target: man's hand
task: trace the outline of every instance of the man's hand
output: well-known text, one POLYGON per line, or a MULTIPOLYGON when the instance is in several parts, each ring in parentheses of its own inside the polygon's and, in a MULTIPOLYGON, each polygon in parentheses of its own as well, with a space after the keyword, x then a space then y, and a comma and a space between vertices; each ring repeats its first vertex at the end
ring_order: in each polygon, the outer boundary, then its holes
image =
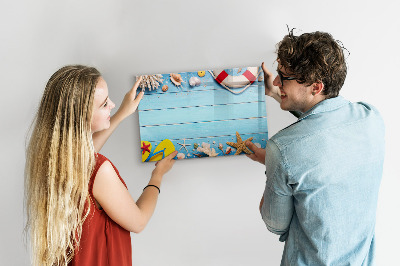
POLYGON ((272 73, 266 68, 264 62, 261 64, 264 74, 265 94, 273 98, 279 102, 280 104, 281 100, 281 96, 279 87, 273 85, 274 77, 272 73))
POLYGON ((259 148, 253 143, 250 141, 246 141, 246 145, 250 150, 254 152, 253 154, 246 154, 246 156, 253 160, 258 162, 264 165, 265 163, 265 149, 259 148))

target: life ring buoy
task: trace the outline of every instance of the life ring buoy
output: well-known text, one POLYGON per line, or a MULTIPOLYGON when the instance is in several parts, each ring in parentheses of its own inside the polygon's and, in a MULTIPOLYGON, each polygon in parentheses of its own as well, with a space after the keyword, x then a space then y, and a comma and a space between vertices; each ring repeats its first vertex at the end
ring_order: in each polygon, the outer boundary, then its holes
POLYGON ((225 88, 233 93, 237 94, 242 92, 246 89, 253 83, 256 81, 260 73, 260 71, 258 71, 259 67, 248 67, 247 69, 242 75, 236 76, 229 75, 225 70, 221 69, 209 71, 212 76, 214 77, 215 81, 225 88), (242 87, 245 86, 245 88, 238 92, 236 91, 231 90, 231 88, 238 88, 242 87))

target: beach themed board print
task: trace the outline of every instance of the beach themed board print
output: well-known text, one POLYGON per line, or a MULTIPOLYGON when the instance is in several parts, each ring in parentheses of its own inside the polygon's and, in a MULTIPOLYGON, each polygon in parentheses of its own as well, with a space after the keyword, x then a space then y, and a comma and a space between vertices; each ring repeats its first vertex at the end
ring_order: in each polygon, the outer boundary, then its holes
POLYGON ((140 148, 143 162, 160 160, 174 151, 178 151, 177 159, 239 155, 252 152, 243 144, 249 139, 259 147, 265 148, 268 137, 267 120, 263 74, 260 67, 239 68, 210 70, 150 75, 144 75, 139 87, 146 92, 138 107, 141 143, 140 148))

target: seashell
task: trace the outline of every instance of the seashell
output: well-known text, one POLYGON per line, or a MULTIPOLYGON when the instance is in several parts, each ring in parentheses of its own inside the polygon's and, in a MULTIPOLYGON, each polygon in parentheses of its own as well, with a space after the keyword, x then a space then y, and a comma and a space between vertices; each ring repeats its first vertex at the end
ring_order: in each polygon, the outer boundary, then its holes
POLYGON ((168 86, 166 85, 165 84, 162 88, 162 91, 165 92, 168 90, 168 86))
POLYGON ((184 159, 185 158, 185 154, 181 153, 178 153, 177 156, 178 159, 184 159))
POLYGON ((183 80, 180 74, 172 73, 170 75, 170 79, 172 83, 176 86, 181 86, 181 83, 183 80))
POLYGON ((205 71, 198 71, 198 76, 200 77, 204 77, 205 75, 205 71))
POLYGON ((194 77, 194 76, 190 78, 189 81, 190 86, 199 86, 201 83, 200 79, 198 77, 194 77))
POLYGON ((260 82, 263 81, 263 76, 261 73, 258 78, 259 83, 260 82))

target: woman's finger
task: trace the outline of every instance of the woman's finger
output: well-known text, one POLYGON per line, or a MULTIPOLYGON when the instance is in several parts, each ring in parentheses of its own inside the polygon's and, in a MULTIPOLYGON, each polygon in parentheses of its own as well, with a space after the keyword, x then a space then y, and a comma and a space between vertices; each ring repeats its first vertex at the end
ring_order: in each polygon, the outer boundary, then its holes
POLYGON ((130 92, 131 93, 134 95, 136 95, 137 88, 138 88, 140 83, 142 80, 142 76, 139 76, 139 77, 134 84, 130 92))
POLYGON ((178 154, 178 151, 176 151, 172 152, 169 156, 168 154, 167 158, 172 159, 178 154))
POLYGON ((139 103, 142 99, 144 96, 144 91, 141 91, 136 97, 134 101, 137 101, 139 103))

